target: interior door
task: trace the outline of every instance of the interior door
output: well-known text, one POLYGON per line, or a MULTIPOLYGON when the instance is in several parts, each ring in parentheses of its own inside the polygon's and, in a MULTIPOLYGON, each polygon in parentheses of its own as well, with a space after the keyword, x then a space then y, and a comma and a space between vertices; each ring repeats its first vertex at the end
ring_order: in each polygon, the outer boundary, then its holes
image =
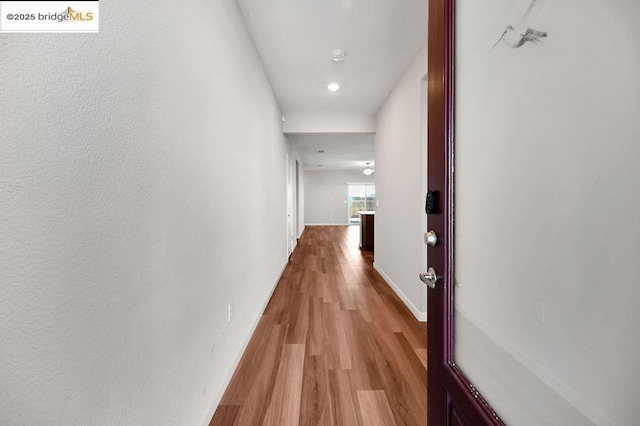
POLYGON ((454 359, 454 333, 453 246, 453 137, 454 77, 453 73, 454 57, 454 0, 430 0, 429 13, 428 57, 428 182, 429 194, 425 203, 428 227, 433 237, 428 245, 427 254, 430 274, 421 274, 421 279, 431 287, 428 296, 428 425, 477 426, 481 425, 502 424, 498 417, 456 365, 454 359))
POLYGON ((428 228, 433 232, 425 237, 429 270, 420 276, 428 286, 428 377, 429 425, 515 425, 520 426, 591 425, 636 425, 640 417, 638 372, 640 345, 637 335, 640 264, 640 202, 635 195, 640 184, 640 154, 638 113, 640 109, 640 54, 635 44, 640 38, 640 3, 636 1, 454 0, 430 0, 429 18, 428 113, 428 228), (579 44, 574 36, 591 23, 597 24, 598 31, 583 33, 579 44))

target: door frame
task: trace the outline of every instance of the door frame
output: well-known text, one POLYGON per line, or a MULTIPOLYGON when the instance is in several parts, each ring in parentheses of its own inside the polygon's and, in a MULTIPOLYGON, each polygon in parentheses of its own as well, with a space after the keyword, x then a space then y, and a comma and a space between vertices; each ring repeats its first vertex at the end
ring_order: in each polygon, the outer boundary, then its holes
POLYGON ((295 248, 294 223, 294 175, 293 177, 294 169, 293 163, 287 152, 285 165, 286 171, 286 228, 287 250, 287 259, 292 254, 295 248))
POLYGON ((437 271, 438 279, 435 289, 428 290, 428 425, 505 425, 455 363, 454 356, 454 286, 453 274, 454 257, 453 244, 454 124, 454 90, 455 0, 429 0, 428 59, 428 109, 428 188, 436 194, 436 211, 427 218, 428 228, 435 231, 439 240, 436 247, 428 247, 427 252, 428 263, 437 271))
POLYGON ((295 161, 295 168, 294 172, 295 176, 294 182, 295 186, 295 210, 294 237, 294 244, 295 242, 294 250, 297 245, 297 241, 300 236, 300 230, 299 232, 300 224, 300 163, 297 158, 295 161))

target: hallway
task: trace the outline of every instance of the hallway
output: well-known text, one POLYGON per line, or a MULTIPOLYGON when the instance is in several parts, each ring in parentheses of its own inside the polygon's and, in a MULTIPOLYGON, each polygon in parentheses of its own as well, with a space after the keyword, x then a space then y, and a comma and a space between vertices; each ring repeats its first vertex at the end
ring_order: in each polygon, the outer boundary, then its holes
POLYGON ((418 322, 392 290, 372 267, 373 254, 358 249, 359 227, 350 226, 307 226, 283 274, 210 424, 218 426, 245 425, 347 425, 426 425, 426 324, 418 322))

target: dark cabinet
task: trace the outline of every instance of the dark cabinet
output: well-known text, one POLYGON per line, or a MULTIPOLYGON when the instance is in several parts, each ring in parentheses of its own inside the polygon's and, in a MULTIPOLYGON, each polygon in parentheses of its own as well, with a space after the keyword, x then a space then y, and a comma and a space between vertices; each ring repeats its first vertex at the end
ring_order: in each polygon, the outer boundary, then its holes
POLYGON ((374 251, 374 211, 361 211, 357 213, 360 215, 360 248, 365 250, 374 251))

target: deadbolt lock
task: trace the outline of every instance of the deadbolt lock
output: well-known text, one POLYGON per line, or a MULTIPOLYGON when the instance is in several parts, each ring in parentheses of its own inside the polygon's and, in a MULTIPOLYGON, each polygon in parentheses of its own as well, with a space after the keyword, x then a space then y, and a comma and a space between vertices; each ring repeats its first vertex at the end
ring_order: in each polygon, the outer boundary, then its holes
POLYGON ((425 245, 427 245, 431 247, 435 247, 437 243, 438 239, 436 233, 432 230, 430 230, 424 234, 424 241, 425 245))

